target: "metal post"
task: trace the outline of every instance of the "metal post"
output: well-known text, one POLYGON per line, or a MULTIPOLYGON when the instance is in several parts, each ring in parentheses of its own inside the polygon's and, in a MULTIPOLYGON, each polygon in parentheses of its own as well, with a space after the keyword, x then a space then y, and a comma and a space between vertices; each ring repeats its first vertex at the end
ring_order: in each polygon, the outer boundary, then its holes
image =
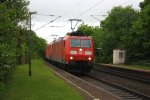
POLYGON ((30 30, 28 34, 28 59, 29 61, 28 60, 29 66, 29 76, 32 76, 31 67, 31 13, 29 13, 30 17, 30 30))
POLYGON ((28 56, 29 70, 29 76, 32 76, 31 65, 31 16, 32 14, 36 14, 38 12, 29 12, 29 15, 30 19, 29 17, 30 21, 30 30, 28 34, 28 56))
POLYGON ((74 30, 72 26, 72 19, 71 22, 71 28, 74 33, 74 30))
POLYGON ((100 50, 99 48, 100 52, 100 61, 99 61, 101 64, 101 56, 102 44, 104 43, 100 43, 100 50))
POLYGON ((100 53, 99 58, 99 64, 101 61, 100 62, 101 58, 101 54, 102 46, 101 45, 104 43, 100 43, 100 46, 100 47, 96 49, 99 50, 100 53))

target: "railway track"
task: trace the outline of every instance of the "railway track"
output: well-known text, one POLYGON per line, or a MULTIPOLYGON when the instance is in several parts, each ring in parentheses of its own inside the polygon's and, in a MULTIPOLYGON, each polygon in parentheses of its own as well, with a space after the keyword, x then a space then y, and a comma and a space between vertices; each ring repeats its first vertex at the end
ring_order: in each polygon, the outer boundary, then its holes
POLYGON ((108 91, 117 96, 123 99, 124 100, 150 100, 150 89, 149 85, 150 81, 149 76, 150 74, 148 73, 141 72, 140 74, 133 70, 133 72, 132 74, 132 70, 122 69, 117 68, 113 67, 106 67, 94 66, 93 71, 92 69, 91 73, 87 74, 87 77, 92 78, 98 81, 100 85, 99 86, 103 88, 107 91, 108 91), (145 76, 147 77, 144 77, 145 76))
MULTIPOLYGON (((143 76, 139 74, 140 72, 137 74, 136 74, 133 72, 134 73, 126 71, 121 71, 124 69, 119 70, 119 67, 117 70, 105 67, 95 66, 94 66, 93 70, 95 70, 103 72, 114 75, 121 77, 126 78, 137 81, 138 82, 140 82, 146 84, 150 84, 150 78, 146 77, 143 76)), ((149 74, 150 76, 150 73, 149 74)))
MULTIPOLYGON (((78 77, 82 80, 86 81, 86 84, 84 81, 83 83, 74 77, 70 77, 70 75, 63 74, 65 75, 65 76, 69 81, 74 83, 75 84, 76 84, 83 89, 92 94, 96 97, 103 98, 102 100, 117 100, 115 99, 107 99, 105 98, 110 98, 109 95, 113 96, 111 97, 122 98, 118 100, 150 100, 150 95, 142 93, 143 92, 136 91, 136 89, 133 89, 129 87, 129 88, 122 85, 118 85, 120 84, 122 84, 118 82, 118 80, 123 79, 123 82, 125 78, 121 76, 121 77, 122 78, 118 79, 113 76, 115 76, 119 77, 119 75, 115 75, 108 73, 108 69, 107 72, 105 71, 96 70, 94 67, 94 70, 90 71, 92 72, 86 75, 88 76, 78 77), (112 79, 117 81, 116 83, 109 80, 110 79, 112 79), (103 75, 104 73, 109 76, 106 77, 103 75), (87 83, 93 84, 92 86, 88 84, 87 86, 87 83), (101 89, 102 87, 102 90, 99 91, 99 89, 101 89), (86 77, 86 79, 84 78, 82 77, 86 77), (115 84, 118 83, 119 83, 119 84, 115 84), (104 91, 105 89, 105 93, 104 91), (98 88, 95 88, 96 87, 98 88)), ((62 71, 58 71, 59 73, 62 71)), ((127 82, 128 84, 128 81, 124 81, 127 82)), ((61 75, 63 75, 62 72, 61 75)), ((147 92, 150 93, 150 91, 147 92)), ((143 83, 142 81, 141 83, 143 83)), ((132 84, 131 82, 130 84, 132 84)), ((141 86, 140 88, 142 88, 141 86)))
POLYGON ((150 96, 145 95, 141 93, 139 93, 131 89, 121 86, 120 86, 117 84, 112 83, 106 80, 99 78, 99 76, 93 73, 89 73, 88 75, 87 73, 87 76, 96 80, 100 83, 98 83, 99 85, 99 86, 107 91, 108 91, 115 95, 120 97, 121 98, 123 99, 121 100, 150 100, 150 96))

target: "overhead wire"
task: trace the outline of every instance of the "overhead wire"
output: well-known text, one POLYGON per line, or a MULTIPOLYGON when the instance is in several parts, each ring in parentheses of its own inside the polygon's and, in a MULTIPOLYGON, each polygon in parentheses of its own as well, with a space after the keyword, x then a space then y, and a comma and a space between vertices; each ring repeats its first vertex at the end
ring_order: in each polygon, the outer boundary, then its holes
MULTIPOLYGON (((77 18, 85 14, 91 10, 96 7, 104 1, 105 0, 102 0, 100 1, 94 5, 92 6, 88 9, 81 13, 77 16, 74 18, 77 18)), ((124 3, 118 4, 121 5, 129 3, 129 1, 124 3)), ((62 27, 68 25, 70 23, 66 23, 68 24, 62 26, 62 27)), ((66 14, 70 13, 68 12, 71 11, 71 9, 66 13, 66 14)), ((68 21, 69 20, 65 21, 68 22, 68 21)), ((73 8, 74 8, 73 6, 72 10, 73 8)), ((84 1, 85 0, 83 0, 83 1, 84 1)))
MULTIPOLYGON (((116 6, 122 6, 122 5, 130 3, 130 2, 134 0, 131 0, 123 3, 121 3, 116 6)), ((99 14, 97 15, 93 15, 96 16, 101 16, 99 14)), ((103 12, 102 11, 102 13, 103 13, 103 12)), ((91 15, 92 15, 92 14, 91 13, 91 15)))
POLYGON ((88 12, 92 9, 94 8, 103 2, 105 0, 102 0, 100 1, 85 11, 81 13, 76 17, 74 18, 77 18, 88 12))
MULTIPOLYGON (((122 3, 118 4, 117 6, 118 6, 130 3, 130 2, 134 0, 132 0, 122 3)), ((94 19, 101 21, 97 18, 93 16, 108 16, 106 15, 92 15, 91 13, 91 17, 96 18, 94 19)))
MULTIPOLYGON (((99 5, 99 4, 101 4, 104 0, 99 1, 99 2, 89 8, 90 8, 81 13, 79 15, 74 18, 77 18, 87 13, 88 12, 99 5)), ((86 0, 82 0, 76 4, 76 5, 72 7, 71 9, 64 13, 62 17, 64 17, 65 15, 69 14, 72 10, 79 6, 82 2, 86 0)), ((57 17, 56 19, 52 20, 46 24, 47 24, 43 25, 34 31, 36 31, 39 30, 41 28, 53 22, 59 18, 57 17)), ((62 25, 62 26, 50 26, 50 27, 63 27, 69 24, 68 22, 68 20, 66 21, 67 22, 65 25, 62 25)), ((53 16, 53 15, 44 15, 44 14, 37 14, 37 15, 42 15, 42 16, 53 16)), ((126 2, 118 5, 123 5, 123 4, 126 4, 130 2, 126 2)), ((60 17, 59 17, 60 18, 60 17)))
POLYGON ((79 2, 74 6, 62 15, 63 16, 67 15, 69 13, 76 8, 81 5, 81 3, 85 1, 86 0, 82 0, 79 2))
MULTIPOLYGON (((97 3, 85 11, 80 14, 76 17, 75 18, 79 17, 86 13, 100 4, 105 0, 101 0, 101 1, 97 3)), ((70 13, 70 11, 74 9, 81 4, 84 0, 82 0, 73 7, 69 10, 63 14, 63 17, 69 13, 70 13)), ((67 24, 60 26, 63 27, 69 24, 70 23, 65 23, 67 24)), ((65 21, 68 22, 68 21, 69 20, 65 21)), ((44 25, 45 26, 48 24, 44 25)), ((55 27, 57 27, 56 25, 55 27)), ((58 27, 59 27, 59 26, 58 25, 58 27)))
POLYGON ((40 23, 39 19, 37 17, 33 16, 33 18, 34 18, 40 23))
MULTIPOLYGON (((71 12, 69 11, 71 11, 81 4, 84 0, 82 0, 79 2, 73 7, 66 12, 64 13, 62 17, 63 17, 68 14, 71 12)), ((55 16, 53 15, 48 15, 40 14, 36 14, 36 15, 49 16, 55 16)), ((49 26, 52 27, 64 27, 66 25, 61 25, 63 26, 49 26)), ((40 27, 41 28, 49 24, 49 21, 48 23, 40 27)), ((36 29, 35 31, 39 29, 40 28, 36 29)), ((40 20, 37 20, 37 17, 36 20, 38 21, 40 20)), ((67 22, 67 21, 66 20, 66 22, 67 22)))
MULTIPOLYGON (((94 8, 103 2, 105 0, 102 0, 100 1, 85 11, 81 13, 77 16, 74 18, 77 18, 88 12, 92 9, 94 8)), ((64 26, 68 25, 68 23, 65 25, 64 26)), ((68 22, 68 21, 69 20, 65 21, 68 22)))
MULTIPOLYGON (((80 14, 76 17, 75 18, 79 17, 86 13, 100 4, 105 0, 101 0, 101 1, 97 3, 82 13, 80 14)), ((66 23, 64 26, 68 25, 70 23, 66 23)), ((69 20, 65 21, 68 22, 68 21, 69 20)), ((84 1, 85 0, 83 0, 83 1, 84 1)))
POLYGON ((54 19, 43 25, 35 30, 33 31, 36 31, 40 29, 53 22, 62 16, 58 16, 58 17, 54 19))
POLYGON ((55 16, 53 15, 49 15, 41 14, 37 14, 35 15, 46 16, 55 16))
MULTIPOLYGON (((80 3, 82 3, 86 0, 80 0, 77 4, 67 11, 63 14, 61 18, 62 18, 68 14, 73 10, 79 6, 82 4, 80 3)), ((67 23, 61 26, 54 26, 57 27, 64 27, 70 23, 68 23, 69 21, 68 20, 64 22, 67 23)))
POLYGON ((58 28, 63 27, 64 27, 64 25, 60 25, 62 26, 48 26, 51 27, 57 27, 55 28, 60 27, 58 28))

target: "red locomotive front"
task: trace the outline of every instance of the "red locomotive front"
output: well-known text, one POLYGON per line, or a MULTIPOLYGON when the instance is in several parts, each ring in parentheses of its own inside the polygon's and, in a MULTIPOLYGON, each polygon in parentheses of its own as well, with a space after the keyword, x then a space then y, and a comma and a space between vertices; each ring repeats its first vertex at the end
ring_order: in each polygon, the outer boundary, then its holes
POLYGON ((91 36, 73 36, 67 35, 63 38, 59 38, 58 40, 52 41, 54 42, 50 45, 49 46, 49 55, 50 61, 54 61, 53 62, 62 64, 68 69, 73 72, 77 72, 86 73, 90 71, 93 66, 94 56, 94 45, 93 40, 91 36))

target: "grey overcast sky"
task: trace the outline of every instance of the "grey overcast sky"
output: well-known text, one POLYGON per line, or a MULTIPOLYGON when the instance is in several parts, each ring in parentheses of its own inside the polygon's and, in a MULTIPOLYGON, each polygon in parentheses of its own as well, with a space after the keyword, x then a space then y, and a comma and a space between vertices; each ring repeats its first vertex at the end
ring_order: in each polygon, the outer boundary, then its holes
MULTIPOLYGON (((32 13, 32 11, 36 11, 38 12, 37 15, 32 15, 32 30, 37 30, 35 31, 38 36, 43 38, 47 40, 48 42, 48 43, 53 40, 54 37, 50 36, 53 35, 58 35, 57 38, 60 37, 65 36, 66 32, 71 32, 70 26, 71 28, 71 23, 67 20, 76 18, 78 19, 82 19, 84 23, 92 26, 97 26, 99 25, 99 21, 90 16, 93 15, 108 15, 108 13, 113 7, 118 6, 122 6, 124 7, 129 5, 133 7, 134 9, 139 10, 140 10, 139 5, 139 3, 143 1, 144 0, 30 0, 30 3, 29 8, 32 13), (40 29, 37 28, 41 27, 41 26, 46 24, 52 20, 56 19, 58 16, 62 16, 60 18, 40 29), (54 16, 43 16, 45 15, 56 15, 54 16), (56 26, 58 27, 53 27, 56 26)), ((106 18, 103 16, 95 16, 96 18, 100 20, 104 20, 106 18)), ((79 25, 83 22, 79 22, 78 25, 79 25)))

